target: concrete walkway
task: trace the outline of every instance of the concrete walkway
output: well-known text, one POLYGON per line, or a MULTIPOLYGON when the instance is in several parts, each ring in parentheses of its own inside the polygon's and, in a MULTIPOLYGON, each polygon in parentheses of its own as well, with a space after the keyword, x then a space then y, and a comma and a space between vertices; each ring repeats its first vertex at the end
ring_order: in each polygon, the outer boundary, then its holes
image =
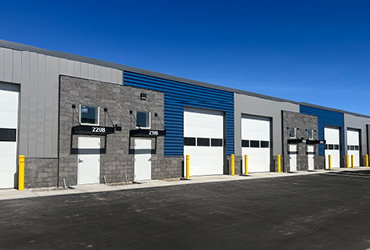
POLYGON ((187 185, 191 184, 215 182, 236 181, 267 178, 271 178, 292 177, 296 176, 320 174, 331 172, 356 171, 370 171, 370 167, 356 167, 354 168, 338 168, 331 170, 324 170, 306 171, 290 173, 278 173, 274 172, 260 173, 253 173, 247 176, 241 176, 237 175, 233 176, 229 175, 201 176, 191 177, 191 180, 181 180, 177 179, 171 180, 152 180, 139 183, 121 184, 122 185, 112 184, 105 185, 103 184, 81 185, 75 186, 71 186, 66 190, 63 189, 49 188, 25 189, 24 191, 19 191, 15 189, 4 189, 0 190, 0 200, 18 199, 39 197, 61 195, 66 195, 86 193, 102 192, 124 190, 148 188, 181 185, 187 185))

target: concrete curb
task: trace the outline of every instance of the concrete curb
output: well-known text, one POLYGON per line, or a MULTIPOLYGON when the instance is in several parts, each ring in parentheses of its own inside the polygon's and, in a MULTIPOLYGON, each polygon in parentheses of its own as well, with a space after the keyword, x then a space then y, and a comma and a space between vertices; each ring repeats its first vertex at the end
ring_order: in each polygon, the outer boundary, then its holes
POLYGON ((357 167, 355 168, 344 168, 329 170, 318 170, 307 172, 281 173, 272 172, 264 173, 253 173, 247 176, 241 176, 237 175, 233 176, 229 175, 205 176, 199 176, 193 177, 189 180, 156 180, 146 181, 139 184, 113 185, 96 184, 73 186, 66 190, 52 190, 46 188, 42 190, 38 189, 26 189, 23 191, 19 191, 15 189, 6 189, 0 190, 0 200, 10 200, 30 198, 43 197, 47 196, 68 195, 86 193, 106 192, 113 191, 127 190, 160 187, 182 185, 189 185, 193 184, 217 182, 238 181, 246 181, 254 179, 261 179, 291 177, 309 175, 323 174, 332 172, 357 171, 361 170, 370 171, 370 168, 364 167, 357 167))

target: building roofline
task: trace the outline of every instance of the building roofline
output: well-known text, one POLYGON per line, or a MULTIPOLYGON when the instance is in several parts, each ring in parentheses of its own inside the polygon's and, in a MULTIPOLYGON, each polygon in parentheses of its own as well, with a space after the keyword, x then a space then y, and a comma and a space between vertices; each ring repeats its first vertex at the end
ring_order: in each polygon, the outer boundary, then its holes
POLYGON ((0 47, 21 51, 25 51, 37 53, 61 58, 71 60, 117 69, 119 70, 131 72, 150 76, 194 85, 215 89, 249 96, 256 97, 269 100, 281 102, 286 102, 298 105, 304 105, 331 111, 340 112, 361 117, 370 118, 370 116, 342 110, 326 107, 308 103, 294 101, 270 96, 232 88, 198 81, 180 77, 170 75, 147 70, 129 66, 105 61, 88 57, 57 51, 50 50, 4 40, 0 39, 0 47))

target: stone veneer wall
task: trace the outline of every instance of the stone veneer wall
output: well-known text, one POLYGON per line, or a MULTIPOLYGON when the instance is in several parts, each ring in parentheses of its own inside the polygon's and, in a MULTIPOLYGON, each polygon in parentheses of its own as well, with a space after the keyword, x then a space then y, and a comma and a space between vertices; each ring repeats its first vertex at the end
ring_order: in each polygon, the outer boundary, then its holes
POLYGON ((56 186, 57 182, 58 158, 25 158, 25 187, 27 188, 48 187, 52 187, 56 186))
MULTIPOLYGON (((151 125, 152 129, 163 129, 164 119, 164 94, 160 92, 121 85, 65 76, 60 76, 60 121, 59 160, 59 185, 62 185, 64 178, 68 185, 77 185, 78 137, 88 135, 72 135, 71 131, 72 127, 78 125, 78 119, 75 113, 79 114, 79 105, 100 106, 100 126, 112 126, 107 113, 109 114, 114 124, 118 124, 122 126, 122 131, 118 131, 105 137, 101 135, 100 174, 100 183, 104 182, 103 177, 106 176, 107 182, 124 182, 127 175, 128 181, 134 181, 134 156, 133 151, 135 139, 129 137, 129 130, 135 128, 135 111, 142 111, 151 112, 151 125), (147 93, 147 100, 141 100, 140 98, 140 93, 147 93), (76 110, 72 109, 72 104, 76 105, 76 110), (104 112, 104 108, 108 108, 108 112, 104 112), (134 114, 129 114, 131 110, 134 114)), ((152 179, 162 179, 167 178, 180 177, 182 157, 164 157, 164 137, 158 137, 155 148, 155 139, 152 137, 152 179)))
MULTIPOLYGON (((314 116, 288 111, 282 111, 283 127, 282 126, 283 134, 283 157, 282 161, 284 165, 284 171, 289 173, 290 169, 290 158, 288 154, 288 147, 289 131, 288 127, 293 127, 297 128, 297 138, 302 138, 307 139, 307 129, 314 129, 314 139, 318 139, 318 117, 314 116)), ((308 170, 308 158, 306 153, 307 149, 306 143, 299 143, 297 149, 298 149, 297 162, 297 170, 300 171, 304 170, 308 170)), ((318 156, 318 145, 314 145, 315 146, 314 165, 315 169, 323 169, 325 160, 324 156, 318 156)))

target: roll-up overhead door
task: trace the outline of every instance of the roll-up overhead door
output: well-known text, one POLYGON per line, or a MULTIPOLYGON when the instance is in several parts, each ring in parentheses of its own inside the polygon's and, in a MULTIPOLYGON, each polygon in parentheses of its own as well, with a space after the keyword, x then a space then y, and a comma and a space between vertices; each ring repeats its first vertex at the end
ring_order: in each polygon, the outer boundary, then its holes
MULTIPOLYGON (((248 172, 265 172, 270 171, 271 146, 270 139, 271 138, 270 131, 270 119, 266 118, 247 116, 242 116, 241 124, 242 130, 242 150, 243 160, 244 162, 244 156, 248 154, 248 172)), ((246 164, 243 163, 243 169, 246 164)))
POLYGON ((339 168, 340 166, 340 130, 339 128, 325 127, 324 130, 324 134, 326 142, 325 149, 325 168, 329 170, 329 155, 331 155, 331 163, 332 168, 339 168))
POLYGON ((354 166, 360 166, 360 134, 358 130, 352 130, 348 129, 347 132, 347 154, 354 157, 354 166))
POLYGON ((4 84, 0 83, 0 188, 15 188, 15 183, 17 168, 17 142, 18 110, 18 96, 19 94, 17 85, 4 84))
POLYGON ((224 156, 224 113, 218 111, 206 110, 191 108, 184 108, 184 156, 189 155, 190 157, 190 176, 201 175, 210 175, 223 174, 224 156))

